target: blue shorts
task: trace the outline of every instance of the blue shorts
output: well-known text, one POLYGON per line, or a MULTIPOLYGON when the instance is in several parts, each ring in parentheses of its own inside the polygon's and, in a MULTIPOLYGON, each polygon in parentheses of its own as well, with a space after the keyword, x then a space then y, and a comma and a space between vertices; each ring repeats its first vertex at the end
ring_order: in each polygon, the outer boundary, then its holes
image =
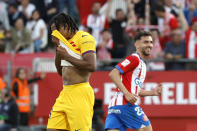
POLYGON ((105 130, 110 129, 119 129, 121 131, 126 131, 127 128, 132 129, 139 129, 150 125, 150 121, 149 120, 141 108, 137 105, 133 105, 129 103, 130 104, 124 105, 119 105, 111 107, 108 109, 108 113, 105 124, 105 130))

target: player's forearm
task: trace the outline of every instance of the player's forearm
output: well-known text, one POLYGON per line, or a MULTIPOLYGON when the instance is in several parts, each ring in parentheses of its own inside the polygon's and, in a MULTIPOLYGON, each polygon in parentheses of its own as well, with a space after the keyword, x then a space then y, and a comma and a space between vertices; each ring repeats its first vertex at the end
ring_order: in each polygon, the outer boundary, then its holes
POLYGON ((123 94, 125 94, 130 93, 128 91, 123 84, 121 80, 120 72, 116 69, 115 69, 111 71, 109 75, 109 76, 111 79, 120 90, 123 94))
POLYGON ((61 63, 61 59, 59 55, 57 54, 56 53, 55 60, 55 64, 57 71, 60 76, 62 76, 62 70, 61 63))
POLYGON ((86 70, 92 72, 96 71, 96 58, 93 59, 95 60, 88 60, 82 59, 78 59, 74 57, 70 56, 66 56, 66 58, 63 58, 67 61, 68 61, 73 65, 79 69, 86 70))
POLYGON ((153 90, 150 91, 142 90, 139 92, 139 96, 143 97, 148 96, 155 96, 155 91, 153 90))

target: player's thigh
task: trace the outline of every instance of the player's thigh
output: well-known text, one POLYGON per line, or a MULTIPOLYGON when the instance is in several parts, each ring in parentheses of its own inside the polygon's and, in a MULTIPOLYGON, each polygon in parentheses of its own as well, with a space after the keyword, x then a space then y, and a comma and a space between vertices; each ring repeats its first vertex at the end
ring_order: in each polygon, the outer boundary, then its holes
POLYGON ((148 126, 140 129, 136 129, 136 131, 153 131, 152 128, 152 126, 150 125, 148 126))
POLYGON ((68 111, 67 114, 68 122, 71 130, 73 131, 78 130, 83 131, 87 131, 91 130, 92 126, 92 122, 93 110, 93 106, 91 110, 86 104, 86 107, 83 103, 81 106, 71 107, 72 109, 72 111, 68 111))
POLYGON ((119 129, 109 129, 106 131, 119 131, 119 129))
POLYGON ((92 87, 89 86, 85 87, 84 88, 82 84, 81 87, 75 87, 73 88, 77 90, 75 90, 71 92, 72 96, 70 99, 71 99, 72 105, 69 110, 66 111, 67 116, 70 127, 70 130, 76 130, 80 129, 80 131, 87 131, 91 130, 92 126, 93 109, 94 101, 94 93, 92 87))

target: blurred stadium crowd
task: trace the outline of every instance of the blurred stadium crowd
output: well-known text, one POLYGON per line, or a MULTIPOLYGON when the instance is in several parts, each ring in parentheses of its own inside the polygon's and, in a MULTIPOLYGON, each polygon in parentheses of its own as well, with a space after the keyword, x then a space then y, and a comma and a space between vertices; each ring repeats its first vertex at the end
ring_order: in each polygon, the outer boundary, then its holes
POLYGON ((154 45, 152 53, 150 57, 154 62, 148 63, 149 70, 174 70, 195 69, 195 59, 197 56, 197 0, 107 0, 103 6, 98 2, 94 2, 92 6, 92 13, 83 18, 80 19, 80 14, 77 8, 76 0, 45 0, 41 1, 37 0, 0 0, 0 52, 11 53, 24 53, 51 52, 53 48, 50 38, 49 21, 53 16, 62 11, 71 15, 78 24, 80 30, 84 30, 90 33, 95 37, 97 49, 97 58, 102 61, 107 61, 111 64, 115 61, 125 57, 134 51, 133 39, 137 31, 144 30, 148 30, 152 32, 154 41, 154 45), (185 62, 193 62, 193 64, 186 65, 185 62))

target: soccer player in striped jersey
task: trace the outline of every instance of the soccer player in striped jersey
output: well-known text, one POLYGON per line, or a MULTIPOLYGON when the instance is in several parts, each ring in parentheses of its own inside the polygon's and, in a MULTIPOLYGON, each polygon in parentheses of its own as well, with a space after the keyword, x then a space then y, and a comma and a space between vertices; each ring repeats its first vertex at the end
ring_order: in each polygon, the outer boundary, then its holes
POLYGON ((146 65, 144 61, 146 57, 150 55, 152 47, 153 47, 153 42, 151 34, 148 32, 139 32, 136 36, 134 40, 135 48, 136 46, 136 53, 134 53, 125 58, 124 60, 117 65, 115 67, 110 73, 109 75, 112 80, 118 88, 117 89, 115 94, 109 104, 108 113, 108 115, 106 119, 105 128, 108 131, 126 131, 127 128, 131 129, 135 129, 138 131, 152 131, 152 128, 149 120, 141 108, 137 105, 136 101, 138 96, 156 96, 161 95, 162 89, 162 85, 160 84, 159 83, 158 87, 150 91, 143 90, 143 83, 145 79, 146 73, 146 65))

